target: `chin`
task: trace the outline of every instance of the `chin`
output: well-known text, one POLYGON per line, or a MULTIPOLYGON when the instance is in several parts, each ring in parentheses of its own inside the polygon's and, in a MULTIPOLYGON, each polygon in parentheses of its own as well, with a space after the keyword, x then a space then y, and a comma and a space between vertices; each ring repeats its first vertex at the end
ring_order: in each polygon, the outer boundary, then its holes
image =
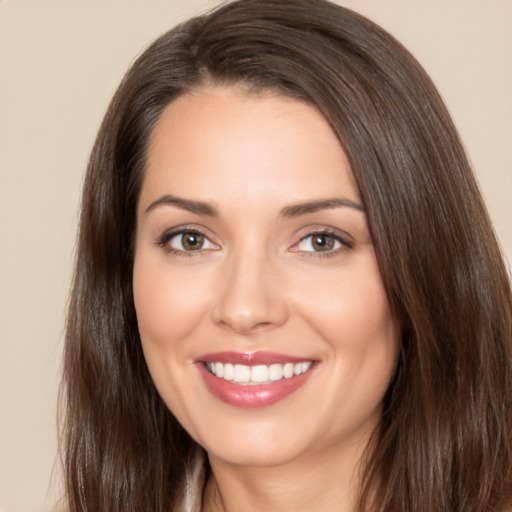
POLYGON ((300 449, 301 443, 297 440, 289 440, 285 443, 276 439, 272 440, 266 439, 248 439, 244 436, 236 436, 225 443, 216 443, 205 447, 210 460, 216 460, 228 465, 261 468, 266 468, 284 465, 293 461, 300 457, 302 450, 300 449))

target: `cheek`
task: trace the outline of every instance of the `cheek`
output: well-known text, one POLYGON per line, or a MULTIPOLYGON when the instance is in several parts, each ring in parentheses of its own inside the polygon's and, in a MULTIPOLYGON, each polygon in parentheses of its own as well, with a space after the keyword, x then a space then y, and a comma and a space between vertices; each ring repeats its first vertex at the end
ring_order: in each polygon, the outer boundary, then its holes
POLYGON ((308 316, 308 323, 314 326, 322 339, 327 342, 329 354, 328 363, 329 385, 324 385, 324 402, 329 404, 331 421, 329 431, 336 437, 340 431, 344 432, 380 415, 380 407, 393 375, 399 351, 399 327, 390 310, 385 292, 379 275, 370 272, 355 274, 326 282, 324 288, 325 293, 304 294, 309 300, 303 303, 303 314, 308 316), (337 411, 345 411, 341 416, 337 411))
POLYGON ((141 254, 135 259, 133 280, 134 300, 138 323, 143 345, 150 343, 161 343, 165 345, 171 345, 175 342, 186 337, 198 324, 205 313, 208 285, 203 276, 196 274, 192 279, 189 272, 171 271, 165 263, 141 254))
POLYGON ((204 316, 204 291, 195 280, 190 280, 190 272, 185 276, 183 272, 170 271, 168 264, 152 254, 145 254, 143 250, 136 253, 133 276, 134 301, 142 347, 148 368, 158 392, 171 411, 177 416, 183 425, 193 425, 188 416, 189 407, 187 403, 189 394, 194 394, 194 387, 198 384, 189 380, 190 370, 192 364, 189 336, 204 316))
POLYGON ((380 401, 389 384, 395 367, 399 349, 399 327, 391 312, 387 298, 376 264, 368 265, 353 268, 346 272, 340 271, 321 282, 321 289, 302 289, 300 304, 301 314, 328 345, 331 358, 333 375, 337 375, 342 384, 349 382, 354 396, 364 396, 371 402, 380 401))
POLYGON ((331 340, 340 338, 358 341, 358 345, 364 340, 371 344, 373 339, 376 342, 383 338, 389 338, 396 339, 397 333, 396 323, 392 316, 385 291, 379 275, 370 268, 357 272, 351 270, 345 273, 341 272, 321 282, 315 282, 315 289, 311 288, 311 283, 306 283, 297 302, 300 306, 303 315, 308 317, 313 324, 324 334, 324 338, 331 340))

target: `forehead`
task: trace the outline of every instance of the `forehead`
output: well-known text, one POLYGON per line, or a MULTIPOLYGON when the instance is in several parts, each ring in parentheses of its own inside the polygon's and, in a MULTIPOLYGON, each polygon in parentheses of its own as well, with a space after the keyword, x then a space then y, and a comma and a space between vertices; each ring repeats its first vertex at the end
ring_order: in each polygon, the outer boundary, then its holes
POLYGON ((283 202, 287 200, 300 201, 333 196, 339 194, 357 202, 359 193, 342 147, 325 118, 311 105, 272 93, 250 94, 234 87, 212 87, 182 96, 170 104, 164 111, 151 136, 142 190, 141 201, 152 201, 158 193, 178 194, 217 202, 224 198, 239 199, 247 202, 264 198, 283 202))

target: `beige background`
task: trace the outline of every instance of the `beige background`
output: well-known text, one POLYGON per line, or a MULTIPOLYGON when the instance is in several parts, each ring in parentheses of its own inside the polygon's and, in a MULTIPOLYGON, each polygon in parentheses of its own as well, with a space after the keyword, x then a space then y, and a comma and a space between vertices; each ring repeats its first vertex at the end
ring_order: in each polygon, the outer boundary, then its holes
MULTIPOLYGON (((152 39, 177 22, 218 2, 201 0, 91 0, 81 2, 70 0, 0 0, 0 509, 12 511, 36 511, 49 509, 55 491, 50 476, 56 455, 56 402, 65 308, 70 279, 80 186, 89 150, 110 97, 130 62, 152 39)), ((508 0, 346 0, 344 4, 376 20, 406 44, 430 72, 446 100, 465 141, 508 258, 512 257, 512 209, 509 201, 512 190, 512 2, 508 0)))

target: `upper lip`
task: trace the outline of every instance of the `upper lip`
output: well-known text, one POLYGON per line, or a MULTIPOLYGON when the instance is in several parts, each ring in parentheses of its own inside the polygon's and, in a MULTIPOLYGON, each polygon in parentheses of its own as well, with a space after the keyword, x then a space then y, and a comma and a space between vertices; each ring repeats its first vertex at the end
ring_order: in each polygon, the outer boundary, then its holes
POLYGON ((235 352, 228 351, 224 352, 218 352, 205 354, 196 358, 196 362, 216 362, 236 364, 240 364, 249 366, 278 364, 295 363, 313 361, 313 358, 293 356, 279 353, 265 351, 249 352, 235 352))

